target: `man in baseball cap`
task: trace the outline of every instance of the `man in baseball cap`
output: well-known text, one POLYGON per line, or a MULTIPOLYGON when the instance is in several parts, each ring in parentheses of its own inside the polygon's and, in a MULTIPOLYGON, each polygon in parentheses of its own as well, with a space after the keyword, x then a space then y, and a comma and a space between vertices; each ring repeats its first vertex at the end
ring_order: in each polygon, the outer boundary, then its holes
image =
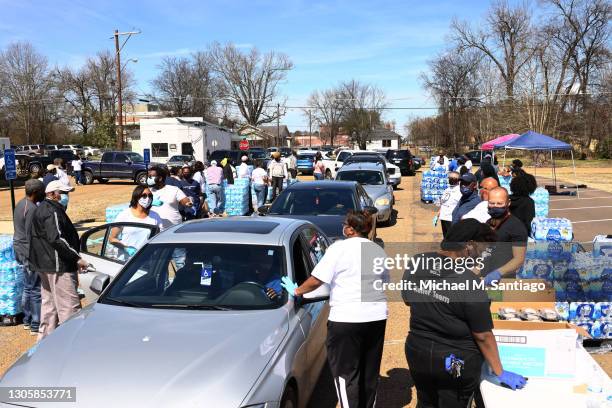
POLYGON ((46 173, 42 180, 45 187, 52 181, 60 179, 57 176, 57 167, 53 164, 48 164, 46 168, 46 173))
POLYGON ((462 217, 473 209, 479 204, 481 200, 478 194, 477 185, 477 180, 474 174, 470 173, 465 173, 460 178, 460 186, 461 198, 458 203, 452 214, 452 224, 456 223, 463 218, 462 217))
POLYGON ((51 333, 54 329, 80 310, 81 306, 77 290, 78 280, 77 273, 87 271, 88 263, 80 257, 79 250, 80 246, 78 234, 65 209, 68 199, 68 193, 74 189, 58 180, 53 180, 45 188, 46 199, 42 201, 35 210, 30 230, 31 234, 29 253, 29 262, 32 269, 40 275, 42 292, 41 318, 38 336, 39 340, 51 333))

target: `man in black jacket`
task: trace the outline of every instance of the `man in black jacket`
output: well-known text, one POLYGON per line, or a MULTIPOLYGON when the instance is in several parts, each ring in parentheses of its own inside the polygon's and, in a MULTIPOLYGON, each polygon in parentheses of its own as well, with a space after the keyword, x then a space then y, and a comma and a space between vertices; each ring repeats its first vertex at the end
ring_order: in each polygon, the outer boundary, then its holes
POLYGON ((89 264, 79 256, 79 239, 77 231, 66 213, 64 207, 61 203, 63 196, 74 189, 57 180, 49 183, 45 190, 46 197, 35 210, 30 231, 31 240, 29 249, 30 265, 32 269, 40 275, 42 291, 41 318, 39 330, 39 340, 51 333, 54 329, 80 310, 81 306, 77 290, 78 282, 77 273, 86 270, 89 264))

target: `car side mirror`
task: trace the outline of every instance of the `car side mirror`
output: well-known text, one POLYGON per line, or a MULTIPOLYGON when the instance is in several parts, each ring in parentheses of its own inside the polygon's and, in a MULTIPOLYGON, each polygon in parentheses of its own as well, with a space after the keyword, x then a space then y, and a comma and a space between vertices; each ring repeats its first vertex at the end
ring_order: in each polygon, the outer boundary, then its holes
POLYGON ((328 284, 323 284, 315 290, 311 292, 307 293, 300 297, 296 298, 298 305, 302 306, 302 305, 324 301, 329 300, 330 294, 330 288, 328 284))
POLYGON ((90 285, 90 290, 98 295, 100 295, 101 294, 103 290, 107 287, 110 282, 110 276, 106 274, 102 273, 99 273, 92 281, 90 285))
POLYGON ((372 206, 366 206, 365 208, 364 206, 364 211, 365 211, 371 215, 377 214, 378 210, 376 207, 372 206))
POLYGON ((259 214, 260 215, 266 215, 269 211, 269 206, 265 205, 258 208, 257 211, 259 214))

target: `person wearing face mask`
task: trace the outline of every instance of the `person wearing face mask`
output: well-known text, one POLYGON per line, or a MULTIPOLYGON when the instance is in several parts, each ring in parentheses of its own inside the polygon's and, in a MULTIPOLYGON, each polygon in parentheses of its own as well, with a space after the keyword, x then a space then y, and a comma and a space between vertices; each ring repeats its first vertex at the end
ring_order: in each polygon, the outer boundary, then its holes
POLYGON ((471 173, 465 173, 459 178, 461 197, 459 201, 452 213, 452 223, 454 224, 461 220, 463 216, 476 207, 481 201, 477 189, 477 178, 471 173))
POLYGON ((192 169, 188 166, 184 166, 181 170, 182 178, 180 184, 181 188, 185 195, 191 199, 192 205, 191 207, 181 207, 181 211, 183 214, 185 220, 190 220, 200 218, 202 198, 201 184, 192 177, 192 169))
POLYGON ((156 166, 149 169, 148 173, 147 184, 153 194, 153 207, 152 212, 154 212, 161 218, 162 222, 159 229, 163 231, 182 222, 182 217, 179 211, 179 206, 192 207, 192 202, 180 188, 165 184, 166 174, 165 169, 156 166))
POLYGON ((493 326, 489 300, 485 290, 478 286, 479 279, 467 266, 466 260, 472 259, 476 263, 482 252, 496 240, 495 233, 488 226, 473 219, 466 219, 453 225, 437 251, 428 252, 412 256, 422 260, 417 267, 406 269, 403 280, 414 284, 402 291, 402 298, 410 308, 410 327, 405 346, 405 354, 417 394, 418 406, 425 408, 443 407, 450 408, 465 408, 480 384, 483 362, 487 363, 497 382, 514 390, 523 388, 527 381, 522 375, 504 370, 501 362, 495 337, 492 332, 493 326), (445 284, 449 287, 434 290, 436 297, 431 296, 432 292, 420 289, 425 284, 445 284), (464 285, 465 289, 452 289, 453 285, 464 285))
POLYGON ((496 180, 492 178, 485 178, 480 184, 480 188, 479 193, 481 201, 476 207, 463 216, 462 219, 467 219, 472 218, 477 220, 482 223, 486 223, 490 218, 488 206, 488 195, 491 190, 499 186, 496 180))
POLYGON ((78 234, 60 201, 64 195, 74 189, 58 180, 49 183, 45 189, 46 199, 41 202, 34 211, 30 232, 29 263, 32 269, 40 275, 41 281, 41 319, 38 336, 39 340, 51 333, 58 325, 64 322, 81 309, 80 300, 77 291, 78 282, 77 273, 87 271, 88 263, 80 257, 79 251, 80 245, 78 234))
POLYGON ((448 174, 449 186, 443 193, 440 199, 440 209, 437 215, 434 219, 434 227, 438 219, 440 220, 442 229, 443 236, 445 237, 452 223, 452 213, 455 208, 461 199, 461 195, 459 183, 459 173, 453 171, 448 174))
POLYGON ((379 271, 362 268, 362 265, 374 265, 374 260, 387 258, 384 250, 377 244, 367 239, 372 227, 372 216, 366 212, 349 211, 343 224, 343 234, 347 239, 336 241, 329 247, 308 278, 299 287, 286 276, 282 278, 282 285, 293 298, 313 291, 325 283, 330 286, 330 311, 328 319, 326 347, 328 360, 341 406, 346 407, 373 407, 375 403, 387 316, 387 303, 384 291, 376 289, 375 281, 385 281, 388 273, 386 269, 379 271))
POLYGON ((497 187, 488 192, 488 211, 491 218, 488 223, 497 234, 497 243, 491 255, 487 257, 483 270, 485 284, 489 285, 493 282, 503 278, 514 278, 518 270, 524 264, 528 234, 526 227, 520 219, 510 213, 510 199, 507 190, 501 187, 497 187))
MULTIPOLYGON (((153 199, 153 195, 147 186, 139 185, 134 188, 129 206, 116 217, 115 222, 125 222, 145 224, 160 227, 163 222, 157 213, 151 211, 153 199)), ((112 228, 110 236, 109 243, 118 248, 118 253, 117 258, 122 261, 127 261, 137 250, 143 246, 150 237, 150 233, 148 229, 127 226, 112 228)))

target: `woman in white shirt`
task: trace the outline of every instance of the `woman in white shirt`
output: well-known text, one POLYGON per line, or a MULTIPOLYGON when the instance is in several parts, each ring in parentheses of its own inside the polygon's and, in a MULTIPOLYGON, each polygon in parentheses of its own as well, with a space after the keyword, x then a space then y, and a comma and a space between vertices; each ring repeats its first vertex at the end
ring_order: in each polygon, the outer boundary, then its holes
POLYGON ((257 205, 256 209, 258 209, 264 205, 267 197, 268 181, 268 177, 267 173, 265 169, 263 169, 263 164, 261 160, 256 160, 256 167, 253 171, 251 175, 252 187, 253 192, 256 197, 257 205))
POLYGON ((330 286, 330 310, 326 343, 328 360, 342 407, 374 407, 383 347, 387 315, 387 304, 384 292, 375 284, 385 280, 387 272, 383 267, 375 269, 378 259, 386 259, 386 254, 380 246, 366 238, 372 227, 372 216, 366 212, 350 211, 343 224, 343 234, 347 239, 337 241, 330 246, 313 270, 311 276, 299 287, 286 276, 282 278, 282 285, 291 296, 299 296, 313 291, 325 283, 330 286), (362 269, 362 265, 372 265, 372 269, 362 269))
MULTIPOLYGON (((139 184, 133 191, 130 206, 121 212, 117 217, 114 222, 125 222, 146 224, 160 227, 162 222, 161 218, 154 212, 150 212, 153 200, 153 195, 148 187, 139 184)), ((137 250, 143 246, 150 237, 150 230, 147 228, 127 227, 116 227, 112 229, 109 240, 110 244, 117 248, 117 259, 123 261, 127 261, 137 250)))

